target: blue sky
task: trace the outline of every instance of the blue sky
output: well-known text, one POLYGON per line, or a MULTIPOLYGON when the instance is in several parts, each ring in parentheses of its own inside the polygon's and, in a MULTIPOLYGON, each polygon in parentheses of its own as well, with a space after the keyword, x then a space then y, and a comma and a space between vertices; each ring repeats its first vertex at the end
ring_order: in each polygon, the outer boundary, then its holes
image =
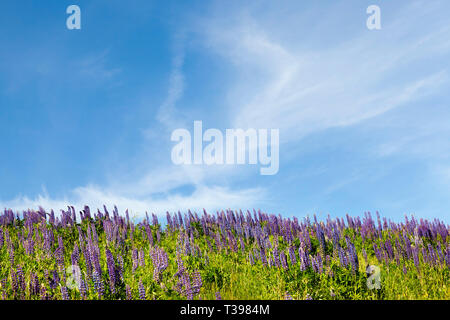
POLYGON ((67 205, 118 206, 120 210, 129 209, 135 215, 192 209, 260 209, 271 213, 302 217, 315 214, 322 218, 328 216, 361 215, 366 211, 376 212, 398 221, 406 214, 450 221, 450 91, 449 80, 450 42, 450 3, 446 1, 282 1, 202 1, 77 1, 8 1, 0 11, 0 151, 0 208, 24 209, 29 208, 64 209, 67 205), (171 161, 171 132, 177 128, 192 129, 194 120, 202 120, 204 128, 278 128, 280 132, 280 170, 275 176, 260 176, 258 166, 175 166, 171 161), (75 3, 81 8, 82 30, 66 29, 66 7, 75 3), (380 5, 382 30, 366 29, 366 8, 372 4, 380 5))

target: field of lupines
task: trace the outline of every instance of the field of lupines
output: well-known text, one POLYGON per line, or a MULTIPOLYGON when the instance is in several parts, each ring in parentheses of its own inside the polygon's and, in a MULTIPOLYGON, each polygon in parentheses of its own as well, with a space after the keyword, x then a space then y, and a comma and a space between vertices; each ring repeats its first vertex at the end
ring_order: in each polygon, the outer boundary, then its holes
POLYGON ((307 218, 301 221, 255 211, 249 212, 222 211, 212 215, 207 213, 167 214, 165 223, 161 224, 155 215, 147 216, 138 223, 132 221, 127 213, 120 215, 116 207, 111 213, 106 208, 93 214, 87 206, 78 215, 72 206, 57 215, 53 212, 27 210, 20 215, 6 209, 0 216, 0 294, 2 299, 52 300, 57 299, 116 299, 127 300, 148 299, 409 299, 449 299, 450 235, 448 225, 436 219, 432 221, 405 217, 404 223, 395 223, 366 213, 363 218, 329 219, 322 222, 307 218))

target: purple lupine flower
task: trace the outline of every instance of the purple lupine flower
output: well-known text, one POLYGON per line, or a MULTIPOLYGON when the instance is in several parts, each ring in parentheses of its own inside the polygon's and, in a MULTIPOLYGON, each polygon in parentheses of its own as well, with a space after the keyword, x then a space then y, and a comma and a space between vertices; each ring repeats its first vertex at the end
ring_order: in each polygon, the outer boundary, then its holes
POLYGON ((446 259, 447 267, 450 268, 450 243, 448 246, 447 244, 446 255, 445 254, 446 259))
POLYGON ((438 254, 439 259, 439 263, 444 263, 445 261, 444 254, 443 256, 442 248, 440 242, 438 242, 437 245, 436 250, 438 254))
POLYGON ((190 255, 191 253, 191 247, 190 240, 186 234, 186 236, 184 241, 185 247, 185 255, 190 255))
POLYGON ((20 289, 21 289, 24 294, 26 287, 25 282, 25 278, 22 267, 20 265, 17 269, 17 277, 20 289))
POLYGON ((406 256, 409 260, 412 256, 412 250, 411 243, 408 236, 407 235, 405 230, 403 233, 403 238, 405 245, 405 250, 406 256))
POLYGON ((248 255, 249 257, 249 259, 250 265, 254 265, 254 258, 252 253, 250 251, 248 255))
POLYGON ((141 280, 139 282, 139 298, 142 300, 146 300, 146 291, 144 286, 141 280))
POLYGON ((70 299, 69 296, 68 291, 66 286, 62 286, 60 287, 62 299, 64 300, 68 300, 70 299))
POLYGON ((269 267, 273 267, 276 266, 276 265, 272 257, 272 255, 269 255, 269 258, 268 263, 269 267))
POLYGON ((83 298, 81 299, 85 299, 87 298, 87 294, 86 281, 85 283, 84 279, 80 279, 80 284, 79 288, 81 297, 83 298))
POLYGON ((419 252, 417 246, 414 246, 412 250, 412 252, 414 263, 417 269, 418 271, 419 269, 420 262, 419 259, 419 252))
POLYGON ((156 215, 153 213, 152 214, 152 225, 156 227, 159 225, 158 219, 156 215))
POLYGON ((282 268, 285 270, 289 269, 288 268, 286 256, 283 250, 280 254, 280 259, 282 268))
POLYGON ((285 300, 293 300, 292 296, 290 295, 288 291, 286 291, 285 294, 285 300))
POLYGON ((123 258, 119 253, 117 256, 117 262, 115 269, 116 273, 115 278, 117 284, 121 279, 123 281, 124 278, 123 277, 124 263, 123 258))
POLYGON ((374 242, 373 246, 375 255, 380 263, 382 262, 383 258, 381 255, 381 253, 376 244, 374 242))
POLYGON ((43 300, 48 300, 49 297, 48 296, 46 287, 43 284, 40 289, 39 296, 40 294, 40 299, 43 300))
POLYGON ((180 251, 178 251, 177 254, 177 265, 178 269, 176 274, 174 275, 180 277, 184 274, 186 270, 184 266, 180 251))
POLYGON ((266 266, 268 263, 266 255, 265 250, 266 249, 262 248, 260 250, 260 256, 263 266, 266 266))
POLYGON ((98 276, 100 278, 102 274, 99 257, 98 246, 92 246, 91 251, 91 260, 93 263, 94 269, 98 276))
POLYGON ((79 244, 75 243, 74 248, 72 252, 71 259, 72 257, 72 264, 77 265, 78 265, 79 259, 79 250, 78 245, 79 244))
POLYGON ((12 269, 10 274, 11 276, 11 285, 14 296, 18 296, 19 294, 19 285, 16 272, 15 273, 12 269))
POLYGON ((317 238, 319 241, 320 248, 322 255, 325 251, 326 245, 324 233, 322 228, 320 224, 317 224, 316 227, 316 234, 317 238))
POLYGON ((295 248, 292 246, 290 246, 289 249, 289 258, 290 256, 291 265, 295 265, 297 263, 296 259, 295 248))
POLYGON ((9 254, 10 266, 13 267, 14 267, 14 263, 15 261, 14 256, 15 258, 14 253, 14 247, 12 243, 11 244, 9 247, 9 254))
POLYGON ((62 256, 63 254, 63 257, 65 252, 63 238, 60 236, 58 236, 58 247, 60 248, 62 256))
POLYGON ((148 224, 144 224, 146 225, 144 226, 146 231, 147 236, 147 240, 148 239, 151 246, 155 245, 154 244, 152 231, 149 225, 148 224))
POLYGON ((161 238, 160 231, 158 228, 156 234, 157 242, 160 243, 161 238))
POLYGON ((309 252, 300 247, 299 250, 300 269, 300 270, 304 271, 305 270, 311 266, 310 255, 309 257, 309 252))
POLYGON ((110 287, 112 294, 115 294, 116 276, 115 264, 113 256, 110 250, 108 249, 106 249, 106 253, 105 251, 106 257, 107 265, 109 277, 110 287))
POLYGON ((138 251, 137 249, 133 249, 132 252, 132 260, 133 264, 132 268, 133 274, 137 268, 139 264, 138 259, 138 251))
POLYGON ((94 283, 94 287, 97 293, 99 298, 100 298, 103 296, 104 292, 104 286, 103 281, 100 275, 95 270, 92 275, 94 283))
POLYGON ((400 245, 397 239, 396 239, 394 254, 394 255, 397 265, 400 265, 401 264, 400 260, 401 250, 400 245))
POLYGON ((318 273, 322 273, 323 271, 323 263, 322 258, 320 253, 318 253, 315 260, 316 260, 317 270, 318 273))
POLYGON ((438 262, 437 256, 431 244, 428 244, 428 253, 429 261, 431 265, 436 265, 438 262))
POLYGON ((348 262, 346 254, 342 248, 343 247, 339 247, 338 249, 339 259, 341 267, 346 268, 348 266, 348 262))
POLYGON ((32 272, 30 276, 30 277, 29 287, 30 295, 37 295, 39 294, 39 290, 40 286, 38 276, 34 273, 32 272))
MULTIPOLYGON (((317 262, 316 257, 312 256, 311 263, 313 270, 315 273, 319 273, 319 270, 317 262)), ((320 256, 320 254, 317 255, 320 256)))
POLYGON ((62 270, 64 269, 65 262, 64 264, 64 257, 63 252, 61 247, 58 247, 55 251, 55 253, 54 254, 57 265, 61 268, 59 269, 62 270))
POLYGON ((167 254, 163 249, 159 248, 154 248, 151 252, 151 257, 154 268, 153 279, 157 282, 159 283, 161 279, 162 272, 168 267, 168 259, 167 254))
POLYGON ((188 300, 192 300, 193 298, 193 292, 191 287, 190 278, 188 273, 184 273, 181 279, 184 290, 183 291, 184 294, 188 300))
POLYGON ((21 297, 22 298, 24 296, 26 287, 25 285, 25 281, 22 267, 18 266, 16 271, 12 274, 13 290, 16 295, 21 297))
POLYGON ((356 251, 355 247, 352 242, 348 241, 349 258, 353 273, 355 273, 358 271, 359 265, 358 257, 356 251))
POLYGON ((126 288, 126 299, 128 300, 132 300, 132 293, 131 288, 127 283, 126 288))
POLYGON ((207 238, 206 240, 208 247, 209 251, 214 252, 214 248, 213 248, 211 243, 207 238))
POLYGON ((143 249, 142 249, 140 250, 139 250, 138 254, 139 260, 138 258, 139 262, 139 266, 140 266, 144 267, 145 265, 145 258, 143 249))
POLYGON ((52 272, 52 276, 50 284, 49 284, 51 289, 55 289, 57 287, 60 282, 60 278, 58 273, 57 270, 53 270, 52 272))
POLYGON ((278 246, 276 243, 273 250, 273 261, 275 266, 280 267, 280 262, 279 255, 278 246))
POLYGON ((241 238, 239 238, 240 242, 240 247, 242 252, 245 252, 245 247, 244 240, 241 238))
POLYGON ((191 288, 193 292, 194 296, 195 295, 199 293, 203 283, 202 280, 201 274, 197 271, 195 271, 193 277, 192 285, 191 288))
POLYGON ((390 259, 394 258, 394 255, 392 246, 389 240, 386 240, 385 242, 385 246, 386 252, 389 258, 390 259))
POLYGON ((32 236, 33 236, 32 232, 30 231, 25 243, 25 250, 26 254, 31 255, 35 254, 34 253, 34 241, 32 236))

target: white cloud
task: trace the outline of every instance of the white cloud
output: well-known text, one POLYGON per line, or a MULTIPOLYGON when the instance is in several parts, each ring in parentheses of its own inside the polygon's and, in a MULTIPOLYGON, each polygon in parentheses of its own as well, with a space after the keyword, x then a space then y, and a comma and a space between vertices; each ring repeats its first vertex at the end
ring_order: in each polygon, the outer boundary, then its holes
POLYGON ((258 188, 242 190, 231 190, 225 187, 210 187, 202 186, 197 188, 192 194, 187 196, 179 195, 170 195, 162 199, 154 198, 152 196, 136 197, 129 197, 109 191, 93 186, 75 188, 69 197, 64 197, 60 199, 54 199, 44 194, 32 199, 28 197, 21 197, 5 202, 0 202, 0 208, 11 208, 15 210, 37 209, 40 206, 47 210, 54 209, 56 213, 61 209, 66 209, 68 205, 73 205, 77 210, 81 210, 85 205, 89 205, 91 210, 102 209, 104 204, 111 209, 115 204, 122 214, 127 208, 132 216, 142 217, 147 212, 162 215, 168 212, 178 212, 176 211, 186 212, 188 209, 199 212, 204 208, 208 211, 231 209, 235 210, 251 208, 259 202, 260 198, 263 194, 263 190, 258 188))
MULTIPOLYGON (((417 20, 413 17, 421 11, 416 9, 413 13, 408 11, 396 19, 391 28, 387 22, 384 28, 385 36, 371 36, 366 33, 356 33, 342 41, 325 49, 313 46, 300 48, 292 43, 286 43, 272 36, 273 30, 265 30, 263 22, 254 17, 238 13, 231 19, 227 17, 228 24, 217 17, 206 21, 199 32, 206 37, 206 48, 210 48, 219 54, 236 67, 236 77, 230 97, 231 121, 235 127, 280 128, 280 138, 285 141, 296 141, 311 133, 333 127, 352 125, 379 115, 420 98, 448 81, 447 70, 430 71, 408 79, 397 79, 393 74, 402 72, 400 68, 407 66, 414 67, 416 61, 427 58, 434 54, 448 53, 449 45, 443 45, 440 39, 444 38, 448 28, 425 30, 412 39, 405 35, 405 31, 417 20)), ((280 28, 288 22, 278 18, 279 25, 273 28, 280 28)), ((295 33, 295 30, 283 30, 289 34, 295 33)), ((295 19, 302 20, 301 12, 295 19)))
POLYGON ((100 52, 95 53, 82 58, 74 63, 74 67, 77 69, 81 76, 88 78, 91 82, 94 80, 99 82, 104 81, 110 80, 119 74, 122 70, 116 67, 108 67, 108 56, 111 50, 107 49, 100 52))

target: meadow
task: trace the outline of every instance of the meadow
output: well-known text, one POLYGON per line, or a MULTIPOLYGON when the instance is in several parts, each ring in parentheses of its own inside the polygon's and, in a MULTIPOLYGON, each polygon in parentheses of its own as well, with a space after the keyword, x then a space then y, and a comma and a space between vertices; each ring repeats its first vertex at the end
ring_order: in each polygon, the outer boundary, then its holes
POLYGON ((365 212, 364 217, 329 218, 322 222, 315 218, 286 218, 257 211, 221 211, 214 214, 193 212, 168 214, 164 218, 151 214, 137 222, 129 217, 128 210, 120 215, 116 207, 110 213, 106 207, 93 213, 88 206, 77 213, 73 207, 59 213, 28 210, 21 213, 5 210, 0 215, 0 298, 6 300, 15 299, 38 300, 144 300, 164 299, 169 300, 254 299, 335 300, 450 299, 450 241, 449 226, 436 218, 432 221, 405 216, 404 222, 395 222, 365 212))

